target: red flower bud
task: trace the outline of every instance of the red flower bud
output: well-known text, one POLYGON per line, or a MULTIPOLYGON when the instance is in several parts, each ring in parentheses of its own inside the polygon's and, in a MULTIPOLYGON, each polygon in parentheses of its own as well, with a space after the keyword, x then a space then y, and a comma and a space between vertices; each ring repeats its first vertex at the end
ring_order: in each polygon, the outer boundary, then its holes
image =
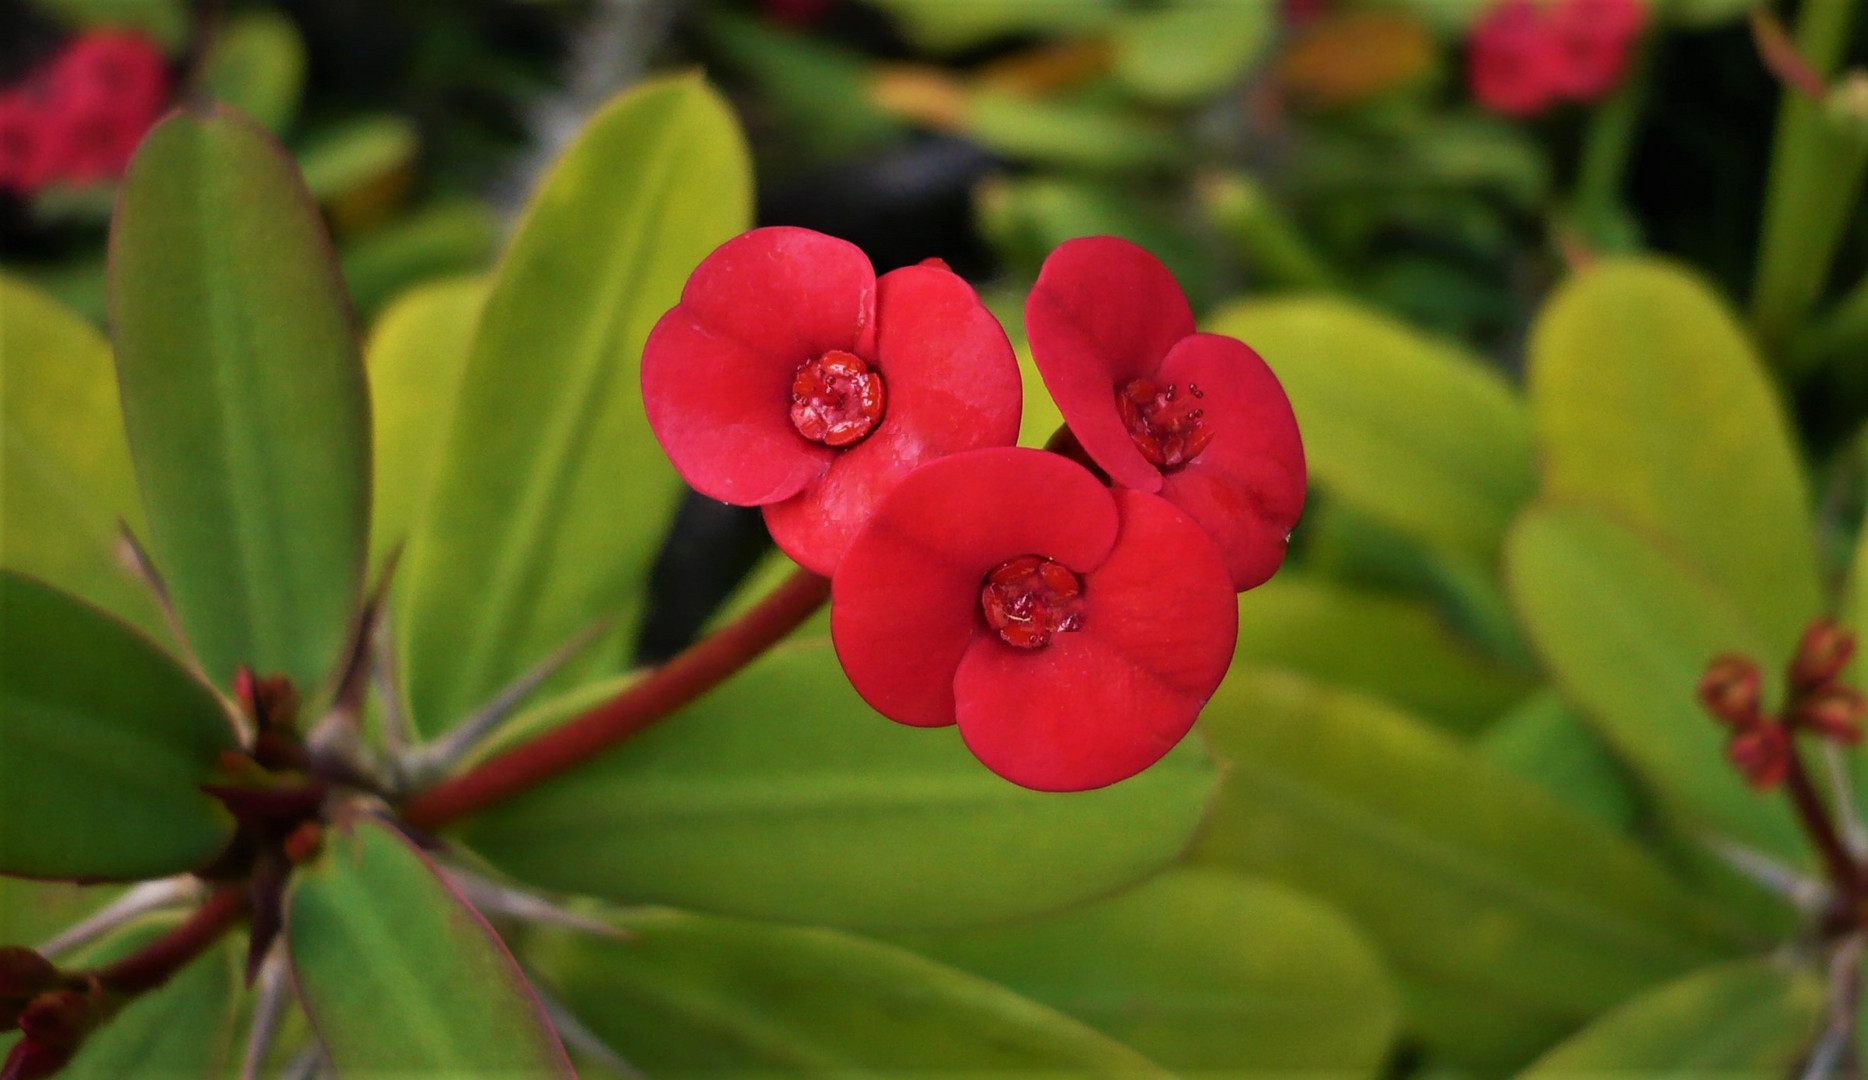
POLYGON ((1135 243, 1106 236, 1068 240, 1048 256, 1026 303, 1026 326, 1034 359, 1078 446, 1118 486, 1163 497, 1203 527, 1220 551, 1238 592, 1268 580, 1281 563, 1305 498, 1306 464, 1294 412, 1274 373, 1254 351, 1235 339, 1197 332, 1187 299, 1166 267, 1135 243))
POLYGON ((1698 687, 1698 698, 1702 705, 1717 718, 1736 729, 1745 730, 1759 724, 1761 675, 1757 665, 1746 657, 1726 653, 1716 658, 1709 666, 1698 687))
POLYGON ((1832 740, 1852 745, 1862 739, 1862 720, 1868 712, 1868 702, 1853 688, 1835 684, 1830 684, 1815 691, 1800 701, 1797 710, 1797 722, 1832 740))
POLYGON ((52 990, 41 994, 31 1000, 22 1011, 17 1026, 29 1040, 53 1047, 75 1046, 83 1037, 90 1025, 91 1001, 85 994, 71 990, 52 990))
POLYGON ((1853 634, 1825 617, 1812 621, 1801 638, 1789 672, 1793 692, 1803 693, 1822 686, 1838 678, 1847 667, 1852 657, 1856 642, 1853 634))
POLYGON ((40 954, 28 948, 17 946, 0 946, 0 1004, 10 1001, 20 1004, 57 985, 60 977, 56 968, 40 954))
POLYGON ((649 424, 678 472, 700 493, 727 503, 761 506, 776 544, 801 565, 828 576, 877 503, 920 464, 951 453, 1016 442, 1022 409, 1022 384, 1013 352, 1002 329, 964 280, 942 267, 928 264, 898 269, 878 279, 862 250, 842 240, 795 227, 755 229, 720 246, 691 274, 678 304, 660 319, 643 349, 642 390, 649 424))
POLYGON ((1789 756, 1793 751, 1789 734, 1781 725, 1766 722, 1748 730, 1734 734, 1727 746, 1727 757, 1754 790, 1767 791, 1783 781, 1789 769, 1789 756))
POLYGON ((0 1080, 43 1080, 53 1076, 67 1065, 76 1052, 76 1046, 52 1046, 28 1039, 15 1044, 0 1070, 0 1080))

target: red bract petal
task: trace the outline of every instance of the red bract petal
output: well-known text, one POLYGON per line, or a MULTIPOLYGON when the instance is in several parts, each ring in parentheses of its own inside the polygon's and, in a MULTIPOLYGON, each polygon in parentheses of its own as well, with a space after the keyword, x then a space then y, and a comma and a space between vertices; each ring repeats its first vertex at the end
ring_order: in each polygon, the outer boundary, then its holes
POLYGON ((1124 240, 1106 236, 1075 239, 1062 244, 1047 258, 1026 303, 1026 325, 1034 359, 1068 426, 1091 458, 1118 484, 1143 491, 1158 491, 1161 475, 1134 447, 1115 410, 1116 389, 1134 379, 1150 377, 1170 348, 1196 328, 1188 302, 1169 271, 1143 248, 1124 240))
POLYGON ((829 577, 852 539, 884 497, 922 463, 963 451, 1016 443, 1022 408, 1022 389, 1016 358, 1002 328, 964 280, 946 270, 917 265, 892 271, 879 281, 876 364, 886 386, 887 411, 872 435, 836 456, 822 476, 791 499, 766 506, 765 517, 776 544, 801 565, 829 577))
POLYGON ((1556 99, 1561 49, 1540 8, 1529 0, 1503 0, 1473 27, 1470 39, 1468 75, 1472 96, 1484 107, 1503 116, 1524 117, 1540 112, 1556 99))
POLYGON ((791 497, 824 472, 836 451, 803 438, 791 422, 789 386, 798 362, 750 348, 700 326, 686 308, 678 305, 660 319, 644 346, 641 389, 650 426, 679 474, 705 496, 738 505, 761 505, 791 497))
POLYGON ((1141 772, 1183 739, 1230 665, 1237 632, 1237 609, 1229 575, 1216 549, 1199 526, 1165 500, 1138 492, 1115 490, 1122 530, 1108 559, 1085 577, 1083 626, 1079 631, 1055 635, 1047 646, 1032 651, 1013 648, 992 635, 980 634, 967 649, 953 680, 959 730, 969 748, 992 771, 1022 786, 1049 791, 1074 791, 1106 786, 1141 772))
POLYGON ((791 369, 832 349, 850 351, 867 360, 874 359, 876 278, 869 260, 855 244, 795 226, 754 229, 726 242, 702 262, 685 285, 680 304, 707 331, 732 338, 761 355, 790 360, 791 369))
POLYGON ((1553 66, 1553 85, 1558 93, 1580 100, 1593 100, 1611 91, 1620 80, 1628 60, 1631 45, 1645 21, 1645 11, 1637 0, 1562 0, 1549 11, 1549 23, 1557 63, 1553 66))
POLYGON ((1083 573, 1105 562, 1118 534, 1117 508, 1109 492, 1086 469, 1061 457, 1036 450, 1009 447, 970 451, 928 463, 907 477, 880 505, 850 546, 833 579, 832 636, 840 660, 854 688, 875 710, 900 723, 934 727, 955 722, 954 676, 969 643, 986 627, 979 607, 981 582, 989 572, 1009 558, 1037 553, 1083 573))
POLYGON ((1163 362, 1158 377, 1162 382, 1198 387, 1212 439, 1188 464, 1165 475, 1161 495, 1189 514, 1217 544, 1238 592, 1253 588, 1267 580, 1282 563, 1289 535, 1302 511, 1306 487, 1306 466, 1297 422, 1287 397, 1272 371, 1253 350, 1233 338, 1201 333, 1182 339, 1163 362))

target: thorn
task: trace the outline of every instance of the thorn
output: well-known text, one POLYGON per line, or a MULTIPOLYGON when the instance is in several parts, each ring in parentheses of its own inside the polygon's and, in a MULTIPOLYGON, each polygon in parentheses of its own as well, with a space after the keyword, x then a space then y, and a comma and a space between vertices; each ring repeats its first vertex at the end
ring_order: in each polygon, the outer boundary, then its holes
POLYGON ((145 882, 134 886, 108 905, 62 932, 39 947, 38 952, 49 958, 89 944, 134 919, 154 911, 196 900, 205 895, 205 888, 199 879, 191 875, 180 876, 145 882))
POLYGON ((272 944, 260 968, 255 984, 256 988, 252 1019, 242 1061, 240 1080, 258 1080, 259 1072, 276 1036, 290 988, 286 955, 283 939, 272 944))
POLYGON ((291 871, 291 865, 282 855, 269 851, 263 853, 254 868, 248 884, 249 916, 249 937, 245 968, 245 978, 248 988, 254 985, 267 957, 280 937, 284 916, 284 893, 291 871))
POLYGON ((503 689, 481 709, 435 741, 416 748, 406 755, 403 773, 418 785, 444 774, 457 764, 503 724, 510 716, 538 687, 601 637, 615 623, 611 617, 604 617, 592 623, 503 689))
POLYGON ((456 866, 441 867, 442 876, 473 906, 484 913, 496 914, 523 921, 558 926, 619 940, 630 939, 633 935, 600 919, 573 911, 526 890, 498 882, 456 866))
POLYGON ((1809 915, 1824 909, 1830 900, 1829 886, 1818 879, 1807 877, 1764 854, 1739 843, 1717 836, 1704 836, 1700 841, 1708 850, 1746 877, 1790 901, 1800 910, 1809 915))
POLYGON ((124 567, 150 591, 176 644, 180 659, 188 671, 204 684, 211 688, 220 700, 240 745, 249 745, 255 733, 250 719, 227 698, 202 665, 188 638, 165 583, 148 552, 125 521, 118 519, 118 554, 124 567))
POLYGON ((399 760, 414 741, 414 732, 403 706, 402 689, 395 653, 392 612, 386 602, 378 617, 377 631, 371 644, 370 676, 381 704, 385 743, 395 759, 399 760))
POLYGON ((313 1080, 324 1071, 324 1055, 322 1047, 314 1041, 313 1045, 307 1047, 281 1069, 276 1080, 313 1080))
POLYGON ((647 1080, 646 1074, 623 1057, 587 1027, 565 1006, 542 987, 542 982, 529 971, 526 976, 548 1019, 567 1048, 574 1049, 597 1064, 630 1080, 647 1080))
POLYGON ((374 584, 363 599, 339 671, 332 707, 324 720, 340 717, 354 725, 361 714, 363 695, 372 667, 373 644, 402 551, 402 546, 399 542, 389 553, 374 584))
POLYGON ((1779 20, 1771 13, 1761 8, 1752 8, 1749 27, 1762 64, 1785 87, 1815 101, 1821 101, 1827 96, 1828 88, 1825 80, 1804 58, 1779 20))

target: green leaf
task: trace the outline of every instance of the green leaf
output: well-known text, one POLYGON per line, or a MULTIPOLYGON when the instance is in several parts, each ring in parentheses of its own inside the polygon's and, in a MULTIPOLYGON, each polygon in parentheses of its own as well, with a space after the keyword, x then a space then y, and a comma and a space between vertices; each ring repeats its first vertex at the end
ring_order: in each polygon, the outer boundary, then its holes
POLYGON ((1727 933, 1662 866, 1627 841, 1423 724, 1376 702, 1284 675, 1237 668, 1209 705, 1201 721, 1218 757, 1230 763, 1218 806, 1196 851, 1197 861, 1274 877, 1334 903, 1375 939, 1396 971, 1408 1009, 1408 1025, 1436 1055, 1486 1070, 1512 1066, 1614 1002, 1716 957, 1726 948, 1727 933))
POLYGON ((866 0, 870 5, 892 16, 903 34, 917 46, 937 52, 959 51, 1000 37, 1021 34, 1057 35, 1087 33, 1106 27, 1116 19, 1119 0, 1021 0, 1015 3, 968 3, 951 0, 866 0))
MULTIPOLYGON (((230 939, 211 948, 158 989, 138 997, 86 1039, 79 1053, 58 1076, 72 1080, 121 1080, 126 1077, 210 1077, 220 1075, 232 1057, 237 1001, 241 990, 239 946, 230 939)), ((173 917, 143 920, 79 958, 84 967, 97 967, 115 961, 148 944, 179 921, 173 917)))
POLYGON ((114 886, 86 886, 68 882, 40 881, 0 876, 0 945, 23 944, 34 946, 50 939, 112 899, 120 890, 114 886))
POLYGON ((311 136, 296 154, 308 189, 319 203, 327 203, 352 193, 389 174, 410 166, 420 148, 419 132, 408 118, 394 114, 352 116, 311 136))
POLYGON ((1731 599, 1766 648, 1756 657, 1769 668, 1786 658, 1805 623, 1823 610, 1809 520, 1808 495, 1788 419, 1758 358, 1731 314, 1707 286, 1680 268, 1656 259, 1603 259, 1565 284, 1548 303, 1531 331, 1529 362, 1530 397, 1540 445, 1544 493, 1554 500, 1595 507, 1654 538, 1731 599))
POLYGON ((1261 0, 1185 0, 1165 7, 1125 14, 1113 30, 1115 74, 1136 94, 1148 100, 1168 104, 1187 104, 1219 91, 1241 77, 1262 52, 1278 24, 1276 7, 1261 0))
POLYGON ((1478 742, 1479 751, 1494 763, 1539 786, 1547 792, 1618 831, 1627 831, 1637 817, 1639 796, 1632 777, 1583 718, 1555 693, 1545 690, 1531 696, 1488 728, 1478 742))
MULTIPOLYGON (((726 102, 694 76, 646 82, 601 111, 547 177, 501 264, 470 357, 433 494, 412 536, 407 570, 406 663, 416 723, 430 735, 451 726, 599 617, 631 614, 679 490, 678 481, 648 427, 640 399, 638 360, 649 329, 677 299, 685 278, 708 252, 750 224, 751 199, 748 151, 726 102)), ((609 639, 607 665, 614 671, 632 634, 623 625, 609 639)))
POLYGON ((286 132, 298 112, 306 68, 305 46, 290 18, 276 11, 246 11, 231 17, 216 33, 201 76, 204 87, 213 98, 246 113, 276 135, 286 132))
POLYGON ((1716 1076, 1724 1080, 1776 1080, 1796 1074, 1822 1015, 1825 997, 1821 980, 1778 959, 1757 958, 1734 961, 1700 970, 1614 1009, 1539 1059, 1518 1080, 1583 1080, 1590 1077, 1633 1076, 1661 1080, 1716 1076))
POLYGON ((168 632, 151 592, 131 575, 118 555, 122 524, 141 531, 142 517, 108 344, 82 318, 31 287, 0 274, 0 564, 44 580, 122 616, 147 633, 166 639, 168 632))
POLYGON ((701 22, 709 43, 730 67, 746 74, 757 86, 762 109, 769 108, 782 120, 786 136, 782 153, 819 159, 847 159, 904 136, 905 126, 870 100, 869 84, 875 64, 866 54, 822 36, 781 29, 774 21, 737 14, 726 8, 712 8, 701 22))
MULTIPOLYGON (((1509 539, 1507 573, 1524 625, 1566 696, 1584 708, 1607 740, 1658 794, 1664 805, 1695 832, 1710 830, 1785 858, 1808 859, 1785 802, 1751 791, 1724 757, 1725 730, 1697 705, 1696 687, 1712 658, 1725 651, 1759 657, 1773 655, 1715 586, 1633 531, 1589 510, 1539 506, 1527 512, 1509 539)), ((1766 701, 1775 698, 1776 686, 1767 685, 1766 701)))
POLYGON ((1240 625, 1234 663, 1282 668, 1379 697, 1460 732, 1473 732, 1524 697, 1534 686, 1532 678, 1507 669, 1453 632, 1431 604, 1421 600, 1348 587, 1288 569, 1266 584, 1239 596, 1240 625))
POLYGON ((1262 354, 1284 385, 1298 417, 1313 481, 1337 498, 1406 533, 1489 560, 1515 512, 1535 491, 1528 416, 1504 379, 1476 357, 1346 301, 1319 297, 1238 302, 1212 317, 1206 329, 1239 338, 1262 354))
POLYGON ((990 1077, 1167 1077, 1141 1056, 1067 1017, 998 986, 891 946, 825 929, 779 927, 653 909, 616 917, 615 923, 632 937, 618 942, 551 930, 534 954, 570 1009, 607 1045, 649 1075, 662 1078, 911 1076, 990 1077))
POLYGON ((288 158, 263 130, 225 107, 173 114, 146 137, 125 179, 111 236, 111 304, 126 425, 150 522, 154 553, 189 641, 210 676, 225 684, 240 664, 289 675, 305 693, 322 684, 346 639, 358 600, 367 546, 370 465, 368 399, 346 300, 321 222, 288 158))
POLYGON ((379 310, 405 290, 434 278, 482 271, 490 265, 503 229, 496 211, 476 197, 442 198, 420 209, 402 215, 345 244, 340 254, 343 273, 358 311, 366 316, 379 310))
POLYGON ((36 5, 70 26, 81 29, 104 28, 130 29, 146 35, 167 50, 179 50, 187 43, 189 31, 189 15, 185 0, 35 0, 36 5))
POLYGON ((1012 157, 1074 168, 1117 171, 1156 168, 1177 163, 1187 156, 1188 147, 1180 131, 1149 115, 1102 101, 1040 99, 1011 91, 987 88, 974 93, 967 103, 963 133, 987 148, 1012 157))
POLYGON ((365 352, 372 406, 374 459, 372 560, 379 561, 405 541, 425 501, 442 454, 435 432, 445 429, 451 416, 473 337, 488 290, 487 280, 476 276, 435 282, 407 291, 384 312, 371 331, 365 352))
POLYGON ((1335 911, 1282 885, 1210 869, 1181 869, 1164 874, 1113 897, 1035 920, 946 934, 905 936, 900 943, 1067 1013, 1172 1070, 1212 1080, 1320 1073, 1346 1080, 1383 1074, 1400 1019, 1400 1005, 1380 958, 1353 925, 1335 911))
POLYGON ((654 902, 771 919, 861 927, 965 925, 1041 912, 1104 893, 1143 878, 1181 854, 1201 822, 1217 779, 1211 763, 1192 739, 1135 779, 1097 791, 1063 796, 1026 791, 992 774, 972 758, 953 729, 925 730, 894 724, 869 709, 849 686, 827 642, 781 647, 690 706, 586 765, 473 818, 463 832, 471 847, 514 876, 546 887, 624 902, 654 902))
POLYGON ((570 1077, 574 1074, 542 1009, 512 957, 490 926, 440 878, 437 872, 408 841, 380 822, 365 817, 329 833, 324 857, 300 870, 287 896, 286 935, 298 993, 337 1074, 345 1076, 457 1076, 570 1077))
POLYGON ((46 878, 128 880, 183 872, 208 863, 232 835, 232 819, 198 786, 210 778, 221 751, 234 748, 231 729, 214 696, 147 640, 119 622, 46 585, 7 570, 0 576, 0 767, 0 873, 46 878))

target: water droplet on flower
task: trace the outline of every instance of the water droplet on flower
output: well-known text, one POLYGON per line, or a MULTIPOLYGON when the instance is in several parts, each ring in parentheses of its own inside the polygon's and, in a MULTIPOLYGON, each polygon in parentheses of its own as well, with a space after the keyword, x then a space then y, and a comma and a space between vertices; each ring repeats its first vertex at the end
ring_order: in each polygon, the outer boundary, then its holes
POLYGON ((1189 383, 1183 395, 1174 384, 1160 385, 1149 379, 1135 379, 1118 389, 1116 399, 1118 412, 1136 448, 1149 463, 1161 469, 1179 468, 1194 458, 1212 441, 1216 430, 1204 418, 1204 410, 1193 405, 1205 395, 1195 384, 1189 383))

